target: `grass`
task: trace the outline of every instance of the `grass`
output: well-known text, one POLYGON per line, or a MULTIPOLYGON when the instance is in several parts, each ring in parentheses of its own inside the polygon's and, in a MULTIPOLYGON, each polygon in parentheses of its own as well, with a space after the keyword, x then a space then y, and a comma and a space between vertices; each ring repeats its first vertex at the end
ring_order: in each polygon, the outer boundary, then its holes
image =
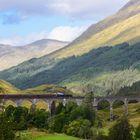
POLYGON ((59 92, 67 94, 71 94, 71 91, 67 89, 64 87, 56 85, 50 84, 43 84, 45 85, 37 86, 37 87, 24 90, 23 91, 24 93, 39 94, 53 94, 59 92))
MULTIPOLYGON (((137 127, 137 126, 140 122, 140 103, 132 103, 128 105, 128 109, 129 113, 128 117, 130 121, 131 125, 135 126, 133 127, 137 127)), ((110 129, 116 121, 117 120, 110 122, 109 120, 108 122, 109 116, 109 111, 107 108, 106 110, 102 110, 98 111, 98 118, 102 121, 103 125, 103 130, 108 131, 109 127, 110 129)), ((119 118, 124 115, 124 107, 122 106, 120 106, 114 109, 114 115, 118 116, 119 118)))
POLYGON ((72 92, 65 87, 60 86, 51 84, 46 84, 39 86, 37 86, 37 87, 24 90, 21 90, 17 88, 13 85, 3 80, 0 80, 0 94, 18 94, 16 93, 23 94, 54 94, 60 92, 66 94, 72 94, 72 92))
POLYGON ((7 93, 5 94, 9 93, 7 94, 19 93, 20 91, 20 90, 16 88, 16 87, 5 81, 1 80, 0 81, 0 94, 7 93))
POLYGON ((72 136, 67 136, 63 134, 60 135, 56 134, 55 135, 41 136, 34 138, 32 139, 35 140, 47 140, 45 139, 50 140, 80 140, 78 138, 70 137, 72 136))
POLYGON ((20 140, 80 140, 80 139, 75 137, 64 135, 66 134, 49 134, 46 132, 42 132, 35 130, 32 130, 28 131, 27 133, 27 131, 20 133, 20 135, 22 139, 20 140))

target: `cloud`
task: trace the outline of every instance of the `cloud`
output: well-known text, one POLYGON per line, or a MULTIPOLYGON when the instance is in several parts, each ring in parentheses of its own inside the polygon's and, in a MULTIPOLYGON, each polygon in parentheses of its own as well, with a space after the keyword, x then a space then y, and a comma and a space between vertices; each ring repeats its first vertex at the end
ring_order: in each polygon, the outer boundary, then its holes
POLYGON ((11 45, 18 45, 19 42, 21 42, 21 37, 18 37, 14 36, 16 37, 6 38, 0 38, 0 44, 11 45))
MULTIPOLYGON (((129 1, 127 0, 10 0, 12 1, 6 0, 0 0, 0 11, 2 12, 11 11, 16 11, 15 14, 19 13, 20 16, 25 17, 30 17, 38 15, 41 16, 52 16, 50 15, 64 16, 69 18, 72 19, 88 18, 93 19, 98 17, 102 18, 106 16, 111 14, 117 10, 124 4, 129 1)), ((12 19, 12 24, 14 20, 16 18, 12 15, 10 15, 9 14, 8 19, 12 19), (12 18, 9 17, 11 16, 12 18)), ((23 18, 18 18, 18 20, 23 20, 23 18)))
POLYGON ((50 4, 50 8, 57 13, 74 18, 86 18, 96 18, 96 16, 98 16, 103 17, 108 15, 111 14, 117 10, 124 4, 129 0, 115 0, 117 1, 109 0, 51 0, 50 4))
POLYGON ((7 13, 3 15, 2 16, 3 24, 17 24, 26 19, 26 17, 22 16, 17 13, 16 14, 12 13, 7 13))
POLYGON ((49 32, 45 31, 43 31, 39 33, 32 33, 29 35, 24 37, 22 36, 16 36, 9 38, 0 38, 0 44, 7 44, 17 46, 23 45, 33 42, 37 40, 46 39, 53 39, 63 41, 69 41, 69 42, 73 40, 79 36, 80 34, 86 30, 88 26, 75 27, 74 25, 74 27, 70 26, 59 26, 57 27, 56 27, 49 32))
POLYGON ((77 27, 63 26, 59 26, 61 27, 57 27, 55 28, 49 33, 48 38, 59 40, 66 41, 71 41, 78 37, 81 33, 87 29, 87 26, 77 27))

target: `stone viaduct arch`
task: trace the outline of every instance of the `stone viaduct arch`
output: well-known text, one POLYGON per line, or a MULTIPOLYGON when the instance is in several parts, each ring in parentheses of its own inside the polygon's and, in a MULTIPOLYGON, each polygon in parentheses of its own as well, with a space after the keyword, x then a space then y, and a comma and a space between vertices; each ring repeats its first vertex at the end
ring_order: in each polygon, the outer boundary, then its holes
POLYGON ((128 116, 126 115, 128 115, 128 104, 130 101, 134 101, 134 100, 138 102, 140 102, 140 97, 138 96, 137 98, 136 96, 134 97, 129 96, 131 97, 119 97, 115 96, 117 97, 113 96, 115 97, 101 97, 103 98, 95 97, 93 100, 93 105, 96 109, 97 108, 99 103, 102 101, 107 101, 109 104, 110 116, 110 120, 113 120, 113 105, 115 102, 116 101, 122 101, 124 104, 124 115, 128 116))
MULTIPOLYGON (((16 106, 21 106, 22 102, 26 100, 32 103, 31 104, 32 108, 35 108, 38 101, 42 100, 48 105, 48 109, 50 113, 51 112, 51 108, 53 101, 57 101, 61 102, 65 105, 68 101, 73 101, 77 103, 79 105, 81 105, 84 99, 84 97, 80 96, 74 97, 76 96, 69 96, 65 95, 61 96, 53 95, 30 95, 29 94, 23 95, 15 94, 11 95, 0 95, 0 103, 4 105, 7 100, 10 100, 16 103, 16 106)), ((131 97, 133 96, 126 97, 122 97, 114 96, 112 97, 94 97, 93 100, 93 106, 97 111, 98 109, 98 104, 102 101, 107 101, 109 104, 110 116, 110 120, 114 119, 113 118, 113 105, 115 102, 116 101, 122 101, 124 104, 124 113, 127 117, 128 113, 128 104, 129 102, 134 100, 140 102, 140 96, 131 97)))

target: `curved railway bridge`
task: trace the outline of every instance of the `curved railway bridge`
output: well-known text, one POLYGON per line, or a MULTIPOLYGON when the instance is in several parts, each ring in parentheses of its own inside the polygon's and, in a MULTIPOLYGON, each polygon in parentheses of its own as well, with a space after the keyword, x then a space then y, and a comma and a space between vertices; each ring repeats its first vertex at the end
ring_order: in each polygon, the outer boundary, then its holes
MULTIPOLYGON (((65 95, 56 95, 38 94, 39 95, 35 94, 2 94, 4 95, 0 95, 0 101, 2 106, 4 106, 6 102, 10 100, 14 102, 16 105, 17 106, 21 106, 23 101, 27 101, 31 102, 32 109, 33 108, 35 108, 37 103, 40 101, 44 101, 47 105, 50 112, 52 111, 52 104, 56 101, 62 102, 64 105, 69 101, 73 101, 77 103, 79 105, 83 102, 84 98, 83 96, 79 96, 65 95)), ((110 115, 110 120, 114 119, 113 118, 113 104, 117 101, 122 101, 124 104, 124 114, 127 115, 128 115, 128 103, 132 101, 135 101, 140 102, 140 96, 126 96, 122 97, 118 96, 110 96, 108 97, 94 97, 93 100, 93 106, 97 111, 98 109, 98 104, 103 101, 107 101, 109 103, 110 115)))

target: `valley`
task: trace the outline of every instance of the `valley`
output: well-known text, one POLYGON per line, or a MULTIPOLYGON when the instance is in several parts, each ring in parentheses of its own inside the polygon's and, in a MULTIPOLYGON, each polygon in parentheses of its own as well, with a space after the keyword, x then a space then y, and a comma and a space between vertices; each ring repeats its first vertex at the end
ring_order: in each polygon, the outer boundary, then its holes
POLYGON ((0 17, 1 34, 0 35, 0 127, 0 140, 91 140, 140 140, 140 0, 133 0, 113 1, 101 1, 91 0, 83 1, 79 0, 75 1, 42 1, 26 1, 22 2, 13 1, 13 3, 7 2, 3 3, 0 7, 1 12, 0 17), (29 40, 37 40, 28 44, 23 44, 29 40), (16 44, 22 45, 13 45, 16 38, 16 44))

